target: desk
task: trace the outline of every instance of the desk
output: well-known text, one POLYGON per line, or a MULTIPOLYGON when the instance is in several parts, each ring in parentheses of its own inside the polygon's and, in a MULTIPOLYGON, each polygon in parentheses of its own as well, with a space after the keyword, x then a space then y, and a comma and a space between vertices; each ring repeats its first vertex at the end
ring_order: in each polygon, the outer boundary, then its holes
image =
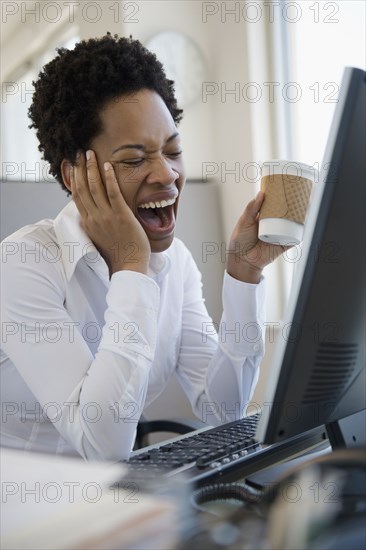
POLYGON ((174 527, 176 523, 176 508, 171 501, 145 494, 131 486, 112 491, 109 487, 127 471, 124 465, 102 462, 86 462, 81 459, 11 450, 2 448, 0 457, 2 498, 1 515, 1 549, 6 550, 52 550, 116 548, 143 548, 147 544, 154 543, 155 547, 170 550, 178 538, 174 527))
MULTIPOLYGON (((361 476, 357 477, 358 501, 361 505, 361 513, 354 512, 351 525, 345 521, 338 532, 339 524, 334 522, 334 512, 339 512, 340 500, 333 502, 331 498, 335 480, 333 470, 321 473, 304 468, 302 476, 292 486, 296 493, 286 492, 281 506, 269 507, 268 513, 260 514, 253 508, 240 509, 232 503, 207 507, 206 512, 200 512, 188 507, 189 499, 187 494, 179 503, 166 500, 160 495, 146 494, 139 490, 136 501, 130 490, 116 500, 116 493, 107 488, 126 471, 120 464, 88 463, 80 460, 6 450, 1 449, 2 496, 1 547, 5 550, 31 549, 78 550, 150 548, 183 550, 201 548, 236 550, 240 548, 293 548, 293 536, 297 537, 297 548, 309 548, 300 538, 305 537, 310 521, 328 519, 342 544, 331 549, 361 549, 365 540, 366 472, 362 461, 361 476), (84 492, 84 499, 77 498, 81 488, 90 486, 93 492, 84 492), (61 487, 68 489, 58 498, 54 490, 61 487), (102 490, 101 498, 96 498, 95 491, 96 484, 102 490), (297 491, 298 487, 308 489, 299 495, 297 491), (70 490, 73 486, 75 498, 70 499, 70 490)), ((247 482, 261 484, 272 483, 274 475, 278 475, 278 465, 276 472, 270 467, 236 479, 236 483, 247 482)), ((328 453, 325 448, 280 464, 281 470, 328 453)), ((361 450, 361 460, 365 460, 366 452, 361 450)), ((329 529, 325 525, 324 532, 329 535, 329 529)))
POLYGON ((193 548, 220 548, 211 544, 218 542, 229 550, 236 550, 240 548, 293 549, 326 548, 330 550, 360 550, 365 547, 366 535, 366 449, 344 449, 332 452, 324 445, 323 449, 263 470, 235 481, 234 486, 245 484, 257 489, 262 488, 267 489, 265 498, 256 503, 254 499, 248 499, 248 505, 215 502, 205 505, 206 513, 203 517, 202 523, 206 522, 206 532, 197 533, 193 548), (273 482, 276 478, 281 480, 275 487, 273 482), (227 542, 223 543, 224 535, 227 542))

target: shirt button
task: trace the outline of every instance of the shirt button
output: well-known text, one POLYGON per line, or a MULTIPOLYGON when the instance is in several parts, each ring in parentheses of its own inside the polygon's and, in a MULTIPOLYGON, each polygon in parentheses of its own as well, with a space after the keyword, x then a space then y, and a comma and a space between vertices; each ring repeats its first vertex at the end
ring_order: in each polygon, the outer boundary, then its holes
POLYGON ((259 344, 255 344, 254 346, 253 344, 253 349, 256 353, 257 352, 260 350, 260 346, 259 344))
POLYGON ((144 345, 145 352, 146 351, 150 351, 150 347, 148 345, 144 345))

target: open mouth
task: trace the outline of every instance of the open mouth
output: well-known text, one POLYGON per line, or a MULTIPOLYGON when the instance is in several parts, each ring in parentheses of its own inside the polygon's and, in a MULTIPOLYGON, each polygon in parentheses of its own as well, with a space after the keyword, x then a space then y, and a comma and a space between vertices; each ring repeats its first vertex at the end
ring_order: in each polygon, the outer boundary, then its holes
POLYGON ((143 226, 148 230, 154 232, 164 232, 164 233, 173 229, 175 225, 174 204, 177 198, 152 202, 141 204, 137 210, 137 215, 143 226))

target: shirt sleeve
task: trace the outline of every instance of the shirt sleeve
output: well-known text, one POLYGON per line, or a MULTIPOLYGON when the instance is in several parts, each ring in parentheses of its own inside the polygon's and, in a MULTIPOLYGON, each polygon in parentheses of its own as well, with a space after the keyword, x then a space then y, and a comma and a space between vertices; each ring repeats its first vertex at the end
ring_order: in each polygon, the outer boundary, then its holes
POLYGON ((37 259, 29 255, 24 263, 19 255, 8 256, 2 265, 1 306, 2 332, 2 348, 12 361, 35 397, 43 408, 47 410, 48 417, 64 438, 86 459, 119 460, 128 458, 134 441, 136 426, 144 405, 150 367, 155 353, 157 322, 160 298, 159 286, 150 278, 142 274, 128 271, 118 272, 112 276, 106 299, 105 323, 97 353, 94 358, 82 335, 64 307, 65 295, 65 276, 59 264, 45 261, 41 253, 37 259), (132 321, 134 326, 134 331, 129 330, 132 321))
POLYGON ((243 416, 245 409, 253 394, 259 375, 259 366, 264 353, 264 326, 265 282, 263 276, 258 284, 251 284, 238 281, 225 272, 224 276, 222 296, 223 300, 223 313, 219 327, 215 326, 207 312, 202 295, 201 275, 192 258, 187 267, 182 322, 182 335, 177 375, 182 386, 191 402, 195 414, 205 422, 214 425, 235 420, 243 416))

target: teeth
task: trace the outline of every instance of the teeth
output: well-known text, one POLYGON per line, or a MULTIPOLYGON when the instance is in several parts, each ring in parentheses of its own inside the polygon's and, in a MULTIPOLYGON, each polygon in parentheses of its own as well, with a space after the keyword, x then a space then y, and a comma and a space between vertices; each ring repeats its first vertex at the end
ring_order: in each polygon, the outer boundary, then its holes
POLYGON ((168 206, 174 204, 176 200, 176 198, 171 199, 146 203, 139 205, 139 208, 160 208, 168 206))

